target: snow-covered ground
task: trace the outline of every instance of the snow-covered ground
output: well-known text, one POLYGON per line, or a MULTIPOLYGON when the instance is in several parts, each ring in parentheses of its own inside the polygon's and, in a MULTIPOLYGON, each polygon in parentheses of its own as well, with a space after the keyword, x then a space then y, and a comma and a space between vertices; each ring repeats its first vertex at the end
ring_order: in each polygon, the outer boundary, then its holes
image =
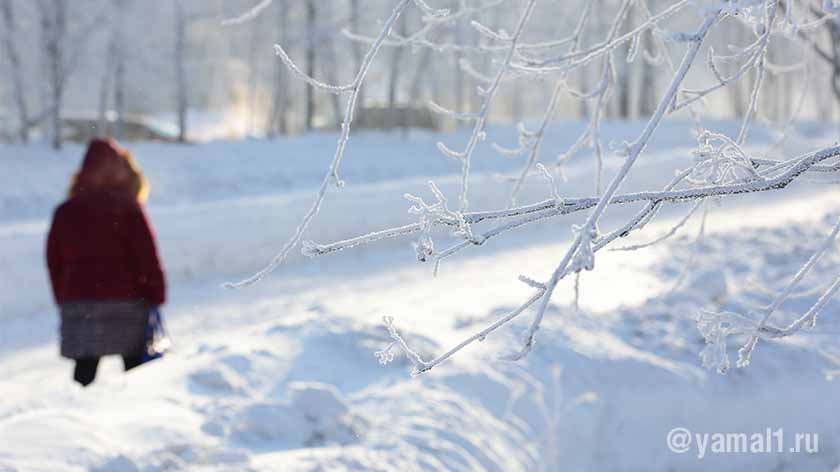
MULTIPOLYGON (((132 145, 153 186, 150 209, 171 283, 170 302, 165 309, 177 348, 166 358, 123 375, 117 360, 106 359, 96 384, 85 390, 70 382, 70 363, 57 357, 56 318, 47 288, 42 246, 50 210, 59 200, 82 150, 74 146, 57 155, 41 147, 0 147, 0 415, 0 471, 317 470, 792 470, 835 470, 840 464, 840 384, 827 380, 827 373, 840 369, 840 300, 829 302, 815 329, 782 342, 759 342, 750 367, 721 376, 702 368, 698 354, 704 345, 693 319, 701 308, 747 312, 772 297, 756 285, 778 290, 817 247, 840 213, 840 193, 835 184, 797 184, 777 194, 731 198, 712 208, 703 243, 693 244, 699 226, 694 220, 673 240, 643 251, 599 253, 595 271, 581 276, 581 310, 571 307, 572 283, 564 282, 540 332, 535 350, 519 364, 495 360, 518 346, 526 318, 424 375, 413 379, 403 356, 382 367, 372 354, 389 343, 381 318, 393 315, 400 330, 424 357, 441 353, 529 296, 529 288, 515 280, 519 273, 544 278, 565 248, 576 216, 553 220, 513 233, 447 261, 438 277, 416 262, 408 240, 396 240, 311 261, 298 256, 257 286, 231 292, 219 286, 258 269, 293 231, 332 152, 335 135, 314 135, 273 142, 216 142, 192 146, 132 145), (699 455, 696 447, 681 455, 668 449, 665 435, 678 426, 700 433, 758 433, 783 428, 786 452, 699 455), (819 453, 788 452, 796 433, 819 433, 819 453)), ((434 141, 458 142, 464 135, 413 134, 408 138, 370 133, 352 138, 343 175, 349 186, 329 198, 309 238, 327 242, 410 221, 403 192, 426 194, 425 183, 431 177, 447 192, 457 188, 457 163, 437 155, 434 141)), ((660 128, 655 146, 640 160, 625 190, 661 185, 691 160, 692 139, 683 122, 660 128)), ((508 197, 498 178, 521 165, 486 151, 476 157, 475 209, 496 207, 508 197)), ((591 195, 593 159, 581 154, 568 168, 565 195, 591 195)), ((791 154, 836 141, 836 132, 813 126, 798 128, 786 147, 791 154)), ((689 208, 682 204, 664 210, 662 220, 631 240, 642 243, 663 233, 689 208)), ((543 149, 558 153, 571 143, 583 124, 557 124, 543 149)), ((840 269, 840 249, 833 249, 806 282, 809 287, 830 281, 840 269)), ((814 302, 815 294, 804 294, 785 304, 779 318, 792 317, 814 302)), ((635 135, 640 124, 609 124, 604 134, 619 141, 635 135)), ((603 223, 609 227, 633 208, 610 210, 603 223)), ((544 184, 534 181, 526 200, 545 198, 544 184)), ((515 135, 500 128, 489 133, 511 145, 515 135)), ((766 145, 774 134, 758 130, 753 138, 766 145)), ((730 123, 713 123, 721 131, 734 129, 730 123)))

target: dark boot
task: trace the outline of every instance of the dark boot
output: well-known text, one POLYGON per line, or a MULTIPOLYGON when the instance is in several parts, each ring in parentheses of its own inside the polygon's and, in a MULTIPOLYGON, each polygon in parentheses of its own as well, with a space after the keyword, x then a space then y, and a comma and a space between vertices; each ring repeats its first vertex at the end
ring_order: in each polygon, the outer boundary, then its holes
POLYGON ((85 387, 92 383, 96 376, 99 360, 96 356, 92 358, 87 358, 77 359, 74 371, 73 379, 85 387))
POLYGON ((128 371, 140 365, 142 361, 141 360, 141 355, 131 356, 123 355, 124 371, 128 371))

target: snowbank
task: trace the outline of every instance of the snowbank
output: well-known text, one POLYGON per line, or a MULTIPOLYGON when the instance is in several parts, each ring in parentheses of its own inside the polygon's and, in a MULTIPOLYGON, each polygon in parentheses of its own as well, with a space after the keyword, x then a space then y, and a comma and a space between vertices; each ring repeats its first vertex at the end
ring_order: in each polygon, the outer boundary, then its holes
MULTIPOLYGON (((332 140, 320 135, 273 143, 213 143, 189 147, 140 145, 135 149, 154 186, 151 210, 173 286, 166 312, 177 349, 166 358, 122 375, 117 360, 105 359, 96 384, 84 390, 69 382, 70 362, 56 359, 55 322, 41 258, 46 219, 81 151, 75 147, 59 155, 37 148, 0 147, 0 209, 0 471, 327 470, 490 470, 831 470, 840 465, 839 383, 826 380, 826 373, 837 369, 840 300, 830 302, 815 329, 781 342, 759 342, 751 367, 722 376, 702 369, 698 355, 704 344, 692 318, 702 308, 746 313, 767 301, 818 244, 840 211, 840 193, 832 186, 788 189, 778 195, 731 199, 713 208, 703 245, 694 245, 695 221, 668 243, 638 252, 599 254, 596 272, 583 274, 580 312, 570 305, 571 281, 563 282, 531 355, 518 364, 495 360, 517 346, 529 315, 418 379, 409 377, 409 364, 402 356, 382 367, 372 354, 390 342, 379 320, 390 314, 413 348, 428 359, 494 320, 530 292, 515 276, 547 274, 564 247, 571 218, 548 222, 449 260, 436 280, 427 267, 416 264, 407 240, 302 263, 298 258, 256 287, 232 292, 219 289, 219 282, 248 273, 263 264, 291 231, 309 198, 332 140), (665 436, 676 426, 699 432, 763 432, 767 428, 820 435, 819 453, 711 454, 699 460, 696 448, 682 455, 668 450, 665 436), (671 289, 688 264, 692 268, 677 291, 671 289)), ((310 237, 321 243, 408 221, 402 192, 421 192, 431 176, 447 191, 454 188, 453 164, 434 153, 435 136, 416 134, 407 145, 397 137, 362 135, 354 138, 344 176, 350 185, 340 199, 331 197, 310 237)), ((683 127, 663 127, 661 143, 641 160, 626 190, 661 182, 688 159, 691 142, 683 127)), ((480 155, 475 204, 479 209, 505 200, 506 194, 489 188, 496 174, 516 170, 518 163, 480 155)), ((570 167, 564 190, 576 195, 590 194, 592 161, 583 156, 570 167)), ((838 273, 840 251, 834 250, 805 282, 818 285, 838 273)), ((667 218, 686 208, 676 205, 630 243, 648 241, 668 228, 667 218)), ((814 294, 802 293, 781 308, 780 322, 813 303, 814 294)), ((799 152, 827 139, 817 132, 795 136, 789 148, 799 152)), ((559 125, 549 149, 561 149, 580 124, 559 125)), ((635 125, 610 126, 617 140, 635 125)), ((542 198, 544 189, 536 184, 528 199, 542 198)), ((629 210, 609 212, 606 225, 629 210)))

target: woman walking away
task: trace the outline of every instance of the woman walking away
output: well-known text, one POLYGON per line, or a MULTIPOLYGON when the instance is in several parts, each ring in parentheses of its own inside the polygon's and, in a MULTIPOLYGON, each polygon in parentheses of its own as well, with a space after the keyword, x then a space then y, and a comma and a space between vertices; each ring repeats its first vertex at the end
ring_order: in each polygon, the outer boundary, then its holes
POLYGON ((55 210, 47 244, 47 260, 54 298, 60 309, 61 356, 76 360, 74 379, 85 387, 94 381, 100 356, 116 354, 122 355, 126 371, 140 364, 145 346, 145 331, 148 308, 165 303, 165 282, 152 231, 142 206, 148 192, 145 179, 129 152, 112 140, 97 139, 90 143, 80 168, 71 181, 68 199, 55 210))

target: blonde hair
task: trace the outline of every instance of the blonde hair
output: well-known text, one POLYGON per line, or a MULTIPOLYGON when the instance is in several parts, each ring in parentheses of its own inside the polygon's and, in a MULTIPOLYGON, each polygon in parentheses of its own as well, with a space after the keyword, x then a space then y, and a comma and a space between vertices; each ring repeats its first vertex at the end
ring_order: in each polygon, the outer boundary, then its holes
POLYGON ((130 152, 126 150, 122 155, 128 167, 130 175, 129 188, 131 194, 138 202, 143 203, 147 201, 150 190, 150 187, 146 178, 130 152))
POLYGON ((82 179, 83 174, 81 170, 73 174, 71 178, 68 194, 69 198, 75 197, 86 189, 93 187, 99 187, 112 188, 131 196, 139 202, 144 204, 147 200, 150 191, 150 187, 146 178, 133 156, 128 150, 121 148, 117 154, 121 159, 119 162, 123 163, 128 171, 129 177, 125 183, 116 187, 107 172, 113 172, 113 167, 109 169, 99 169, 92 175, 87 175, 82 179))

